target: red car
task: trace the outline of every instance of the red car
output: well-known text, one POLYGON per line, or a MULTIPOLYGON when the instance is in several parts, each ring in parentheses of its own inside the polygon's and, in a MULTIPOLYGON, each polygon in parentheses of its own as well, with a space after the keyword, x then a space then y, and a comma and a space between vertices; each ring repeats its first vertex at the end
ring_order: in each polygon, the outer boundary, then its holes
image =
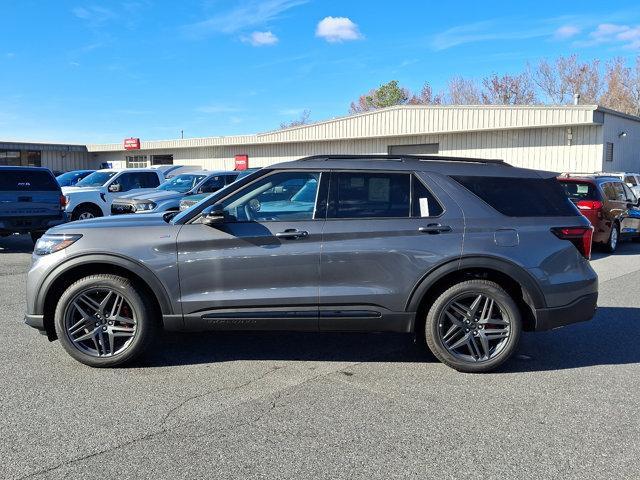
POLYGON ((638 208, 638 200, 628 186, 618 178, 610 176, 598 175, 591 175, 577 176, 563 175, 557 179, 564 188, 565 192, 570 199, 590 221, 594 228, 593 242, 602 246, 609 252, 614 252, 622 238, 630 238, 636 241, 640 239, 640 212, 638 208))

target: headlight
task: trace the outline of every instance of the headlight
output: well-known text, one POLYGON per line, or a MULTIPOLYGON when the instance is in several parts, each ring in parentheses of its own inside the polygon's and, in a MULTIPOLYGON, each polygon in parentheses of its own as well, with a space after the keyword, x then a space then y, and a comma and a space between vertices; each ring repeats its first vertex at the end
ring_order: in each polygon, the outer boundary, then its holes
POLYGON ((150 211, 153 210, 156 206, 157 205, 153 202, 147 202, 143 203, 139 203, 135 204, 135 211, 138 212, 150 211))
POLYGON ((33 252, 37 255, 46 255, 60 251, 70 246, 83 236, 79 234, 46 234, 37 241, 33 252))

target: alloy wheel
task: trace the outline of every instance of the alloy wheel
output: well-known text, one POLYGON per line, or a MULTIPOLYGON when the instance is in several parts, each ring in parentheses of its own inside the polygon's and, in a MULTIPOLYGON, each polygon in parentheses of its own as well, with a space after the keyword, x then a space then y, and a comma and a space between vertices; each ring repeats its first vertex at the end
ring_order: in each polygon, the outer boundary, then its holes
POLYGON ((611 231, 611 235, 610 244, 612 250, 615 250, 617 246, 618 240, 618 231, 616 227, 614 226, 611 231))
POLYGON ((442 311, 438 324, 438 333, 442 344, 450 354, 461 360, 477 363, 489 360, 496 357, 505 347, 511 334, 511 321, 505 310, 496 300, 485 294, 473 293, 465 293, 451 300, 442 311))
POLYGON ((74 346, 83 353, 96 357, 110 357, 118 354, 126 350, 136 336, 138 321, 131 307, 123 295, 109 288, 92 288, 75 296, 67 308, 65 315, 65 331, 74 346))
POLYGON ((82 212, 78 217, 79 220, 90 219, 95 218, 95 216, 93 213, 89 212, 82 212))

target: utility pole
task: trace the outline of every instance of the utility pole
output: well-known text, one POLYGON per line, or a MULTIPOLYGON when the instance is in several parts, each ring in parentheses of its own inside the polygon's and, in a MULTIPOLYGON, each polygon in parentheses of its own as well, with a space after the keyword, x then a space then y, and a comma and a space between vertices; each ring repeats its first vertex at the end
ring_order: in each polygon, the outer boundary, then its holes
POLYGON ((181 139, 184 139, 184 130, 181 130, 181 139))

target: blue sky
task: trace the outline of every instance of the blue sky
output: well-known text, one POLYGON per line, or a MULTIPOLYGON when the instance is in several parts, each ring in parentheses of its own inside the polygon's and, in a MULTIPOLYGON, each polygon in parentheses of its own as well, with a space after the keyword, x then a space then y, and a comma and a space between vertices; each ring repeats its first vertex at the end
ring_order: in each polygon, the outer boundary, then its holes
POLYGON ((130 135, 147 139, 178 138, 182 129, 187 137, 241 134, 272 130, 309 108, 313 121, 347 114, 350 102, 371 88, 394 78, 414 90, 428 80, 437 92, 451 76, 479 77, 495 72, 516 72, 542 58, 577 52, 582 59, 624 57, 631 61, 640 53, 640 4, 636 1, 599 2, 586 0, 577 3, 540 0, 533 2, 483 2, 460 0, 456 2, 345 0, 121 0, 117 1, 65 0, 0 0, 2 27, 0 45, 0 140, 32 140, 88 143, 119 142, 130 135))

